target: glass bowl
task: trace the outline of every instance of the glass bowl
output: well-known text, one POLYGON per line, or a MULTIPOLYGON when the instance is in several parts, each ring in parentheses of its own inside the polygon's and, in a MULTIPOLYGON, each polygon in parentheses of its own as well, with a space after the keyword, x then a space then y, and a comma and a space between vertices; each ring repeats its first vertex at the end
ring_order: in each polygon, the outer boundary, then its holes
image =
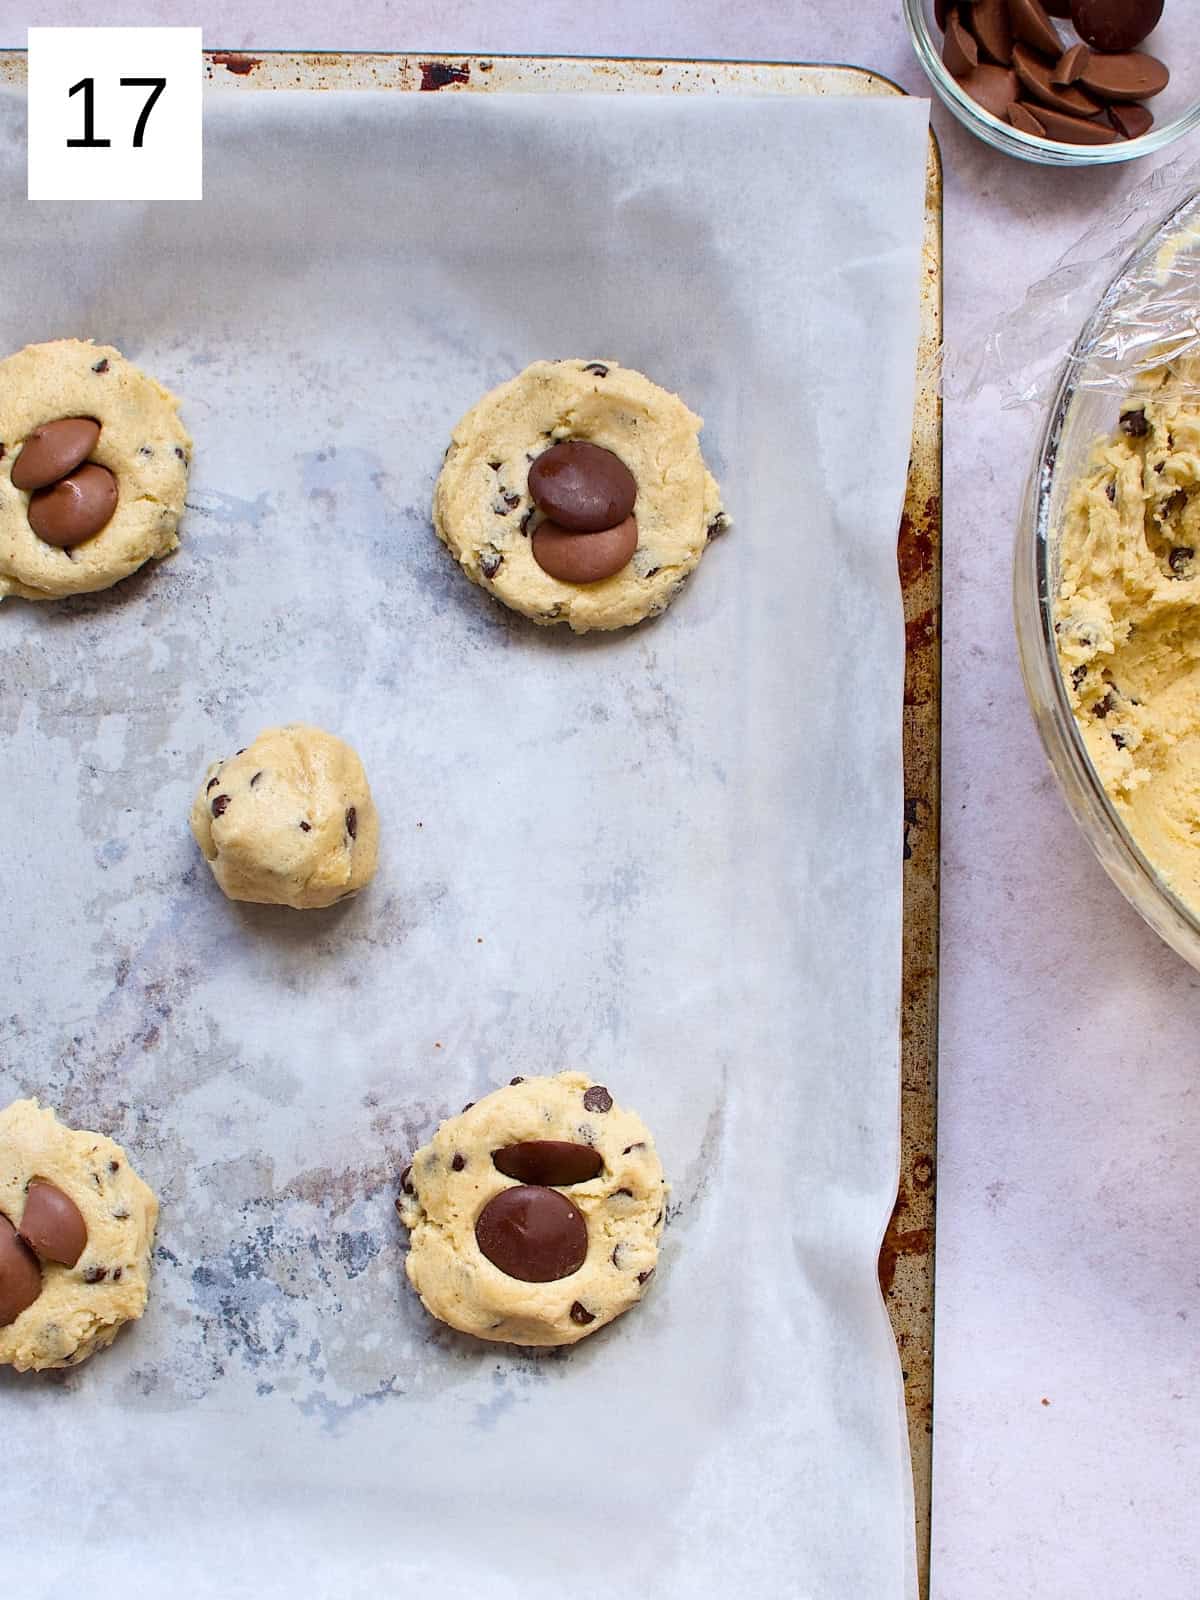
POLYGON ((1095 771, 1072 712, 1057 655, 1053 610, 1060 583, 1058 533, 1070 488, 1086 465, 1097 438, 1113 433, 1120 407, 1120 387, 1132 387, 1133 377, 1121 382, 1134 348, 1143 365, 1152 359, 1151 339, 1159 350, 1187 331, 1187 304, 1200 305, 1200 197, 1197 193, 1145 233, 1101 299, 1064 365, 1028 482, 1016 542, 1014 574, 1014 607, 1018 648, 1026 690, 1047 755, 1072 812, 1109 876, 1139 913, 1172 948, 1200 970, 1200 916, 1173 892, 1130 835, 1095 771), (1155 298, 1163 262, 1170 259, 1170 297, 1155 298), (1130 332, 1145 329, 1141 347, 1130 332), (1164 303, 1174 309, 1163 316, 1164 303))
MULTIPOLYGON (((916 55, 938 96, 956 118, 991 147, 1032 162, 1054 166, 1096 167, 1131 160, 1164 149, 1200 125, 1200 53, 1196 41, 1195 0, 1166 0, 1162 20, 1141 48, 1161 58, 1171 71, 1171 80, 1164 92, 1149 103, 1156 124, 1142 136, 1110 145, 1082 146, 1031 136, 992 115, 962 90, 941 60, 942 34, 935 21, 933 0, 902 0, 905 18, 916 55)), ((1055 24, 1074 43, 1078 38, 1064 21, 1055 24)))

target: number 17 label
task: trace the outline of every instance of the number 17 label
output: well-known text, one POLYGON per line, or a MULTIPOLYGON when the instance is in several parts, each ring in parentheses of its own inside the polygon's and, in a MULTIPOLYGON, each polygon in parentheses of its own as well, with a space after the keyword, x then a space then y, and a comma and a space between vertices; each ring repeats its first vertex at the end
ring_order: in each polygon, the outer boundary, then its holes
POLYGON ((33 200, 201 199, 202 195, 202 106, 203 63, 200 28, 30 28, 28 64, 28 197, 33 200))

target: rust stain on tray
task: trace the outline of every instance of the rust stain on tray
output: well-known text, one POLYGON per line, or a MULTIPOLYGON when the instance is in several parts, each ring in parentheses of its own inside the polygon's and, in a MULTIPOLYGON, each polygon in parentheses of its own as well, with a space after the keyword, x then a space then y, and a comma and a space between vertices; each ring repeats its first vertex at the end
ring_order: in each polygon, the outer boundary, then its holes
POLYGON ((214 65, 223 65, 230 72, 236 75, 247 75, 255 68, 262 65, 262 59, 238 52, 219 51, 212 53, 210 59, 214 65))
POLYGON ((469 66, 439 61, 425 61, 420 63, 420 90, 425 91, 436 91, 453 84, 468 84, 470 75, 469 66))

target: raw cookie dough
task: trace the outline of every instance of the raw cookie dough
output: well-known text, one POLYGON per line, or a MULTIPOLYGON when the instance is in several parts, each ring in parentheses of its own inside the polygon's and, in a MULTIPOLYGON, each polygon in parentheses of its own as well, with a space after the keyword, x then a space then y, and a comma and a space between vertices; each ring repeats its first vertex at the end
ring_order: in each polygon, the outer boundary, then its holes
POLYGON ((1175 892, 1200 911, 1200 559, 1200 359, 1153 372, 1122 405, 1118 430, 1097 446, 1087 469, 1070 494, 1060 535, 1061 582, 1055 613, 1060 664, 1077 721, 1096 771, 1136 842, 1175 892))
POLYGON ((640 1300, 655 1267, 668 1190, 652 1137, 638 1116, 615 1105, 608 1090, 579 1073, 515 1080, 443 1123, 429 1143, 417 1151, 404 1175, 397 1208, 411 1235, 406 1274, 429 1313, 457 1329, 487 1340, 534 1346, 570 1344, 594 1332, 640 1300), (521 1180, 498 1169, 493 1154, 528 1141, 562 1141, 595 1152, 603 1164, 598 1176, 552 1188, 575 1206, 586 1224, 586 1259, 569 1275, 549 1281, 524 1281, 500 1270, 481 1250, 476 1234, 477 1219, 495 1197, 521 1180))
POLYGON ((363 766, 354 750, 335 735, 298 722, 265 731, 232 758, 211 764, 191 810, 191 828, 221 888, 230 899, 307 909, 327 907, 365 887, 375 872, 378 850, 378 818, 363 766))
POLYGON ((111 347, 70 339, 29 346, 0 362, 0 594, 42 600, 109 588, 151 559, 160 559, 178 548, 177 527, 183 513, 191 440, 177 417, 177 399, 111 347), (46 543, 33 532, 28 519, 30 494, 15 487, 11 474, 25 438, 36 428, 61 417, 90 416, 102 425, 99 438, 87 459, 108 469, 116 477, 119 497, 115 514, 96 535, 68 550, 46 543))
POLYGON ((123 1324, 141 1317, 147 1301, 151 1249, 158 1212, 156 1196, 133 1170, 122 1147, 101 1134, 68 1128, 34 1099, 16 1101, 0 1112, 0 1215, 20 1229, 31 1179, 43 1178, 70 1197, 85 1221, 88 1241, 73 1267, 42 1260, 42 1293, 13 1321, 0 1329, 0 1362, 22 1371, 72 1366, 111 1344, 123 1324))
POLYGON ((702 422, 674 395, 616 362, 538 361, 485 396, 456 426, 434 494, 434 527, 470 579, 540 625, 566 621, 575 632, 629 626, 664 610, 699 561, 710 538, 726 526, 718 485, 705 467, 697 440, 702 422), (530 531, 538 516, 528 490, 530 463, 554 443, 568 439, 588 440, 615 453, 637 480, 637 548, 627 567, 597 583, 570 584, 551 577, 532 557, 530 531))

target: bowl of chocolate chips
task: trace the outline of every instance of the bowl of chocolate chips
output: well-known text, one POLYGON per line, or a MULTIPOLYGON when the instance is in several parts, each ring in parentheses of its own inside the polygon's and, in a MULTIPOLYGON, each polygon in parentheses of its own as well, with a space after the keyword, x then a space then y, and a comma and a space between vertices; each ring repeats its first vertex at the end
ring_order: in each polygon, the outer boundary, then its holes
POLYGON ((998 150, 1045 165, 1089 166, 1128 160, 1160 150, 1200 125, 1200 54, 1195 33, 1197 0, 902 0, 917 56, 943 103, 968 128, 998 150))

